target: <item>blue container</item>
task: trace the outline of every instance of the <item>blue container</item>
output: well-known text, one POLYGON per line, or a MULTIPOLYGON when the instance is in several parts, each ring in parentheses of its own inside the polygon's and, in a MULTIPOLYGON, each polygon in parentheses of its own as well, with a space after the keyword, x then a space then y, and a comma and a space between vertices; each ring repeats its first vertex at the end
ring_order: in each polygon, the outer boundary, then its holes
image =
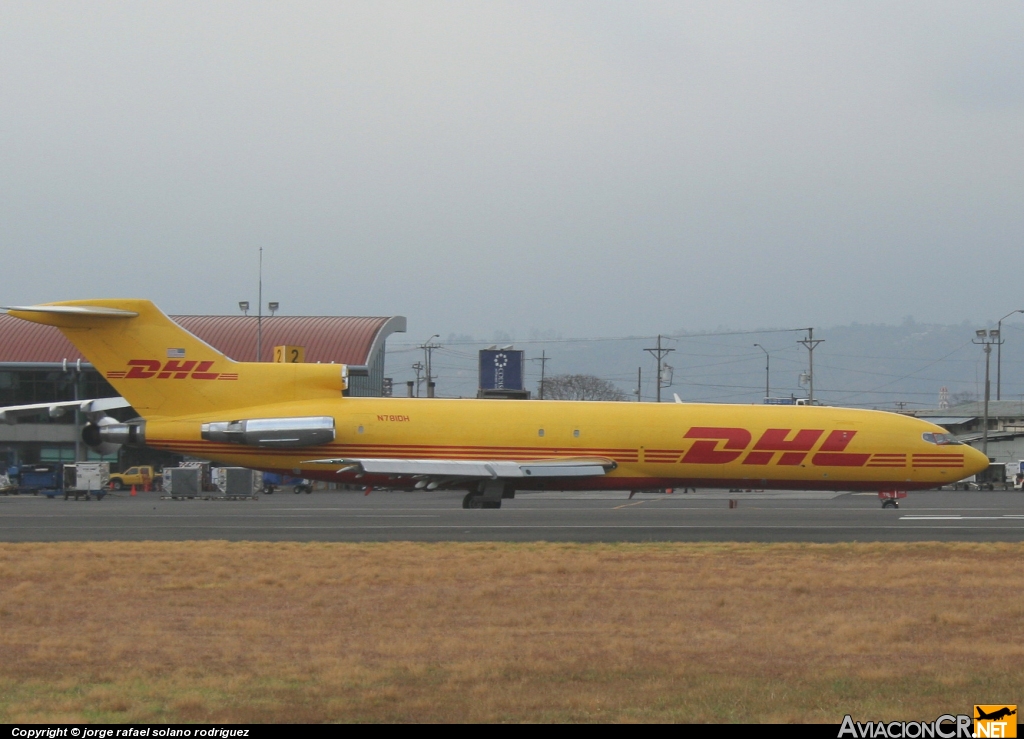
POLYGON ((34 467, 31 466, 27 467, 22 467, 20 473, 20 486, 24 488, 35 489, 61 489, 62 485, 62 475, 60 469, 53 469, 47 466, 42 466, 34 467))

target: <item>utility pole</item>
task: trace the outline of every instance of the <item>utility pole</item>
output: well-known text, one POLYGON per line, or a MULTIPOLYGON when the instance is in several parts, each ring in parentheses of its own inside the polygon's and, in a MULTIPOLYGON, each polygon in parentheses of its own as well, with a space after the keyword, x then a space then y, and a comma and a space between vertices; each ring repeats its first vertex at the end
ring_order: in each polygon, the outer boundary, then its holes
POLYGON ((987 459, 989 415, 990 385, 990 357, 993 344, 998 345, 1002 344, 999 329, 988 331, 979 328, 976 332, 976 339, 971 342, 983 346, 986 361, 983 425, 982 450, 987 459))
POLYGON ((1001 400, 1001 346, 1003 342, 1001 335, 1001 324, 1003 320, 1017 313, 1024 313, 1024 309, 1019 309, 1011 312, 999 320, 997 326, 997 336, 1000 340, 997 346, 997 400, 1001 400))
POLYGON ((642 384, 642 367, 638 367, 638 378, 636 396, 637 394, 637 402, 641 402, 642 384))
POLYGON ((546 362, 552 358, 546 358, 546 351, 542 349, 542 356, 539 358, 533 358, 529 361, 539 361, 541 364, 541 377, 539 387, 539 399, 544 399, 545 377, 546 362))
POLYGON ((820 339, 817 340, 813 339, 813 327, 805 329, 808 333, 807 338, 797 341, 808 349, 809 357, 809 368, 808 372, 809 382, 809 392, 808 405, 814 405, 814 384, 813 361, 813 351, 816 346, 824 341, 820 339))
POLYGON ((418 347, 424 350, 425 364, 425 369, 427 388, 427 397, 433 397, 433 379, 431 362, 432 358, 432 352, 434 349, 441 348, 441 345, 433 343, 433 339, 440 337, 436 334, 430 337, 426 342, 418 347))
POLYGON ((765 397, 766 399, 770 397, 770 356, 768 352, 764 347, 755 342, 754 346, 762 349, 766 355, 766 382, 765 397))
POLYGON ((656 348, 646 348, 643 350, 653 355, 657 361, 657 368, 656 385, 657 389, 656 396, 656 402, 661 403, 662 375, 663 359, 670 353, 676 350, 671 348, 662 348, 661 341, 662 337, 659 333, 657 337, 657 344, 656 348))

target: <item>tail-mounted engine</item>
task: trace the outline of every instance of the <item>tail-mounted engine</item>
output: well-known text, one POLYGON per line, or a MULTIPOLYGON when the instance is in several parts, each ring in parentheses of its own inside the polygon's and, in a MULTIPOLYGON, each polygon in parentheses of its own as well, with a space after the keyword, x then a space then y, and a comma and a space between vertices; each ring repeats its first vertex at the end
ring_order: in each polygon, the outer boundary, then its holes
POLYGON ((290 447, 309 447, 332 442, 335 438, 334 417, 292 417, 237 420, 202 424, 201 435, 204 440, 216 442, 224 442, 252 446, 285 448, 290 447))
POLYGON ((140 446, 145 445, 145 421, 140 420, 136 422, 124 423, 105 415, 88 423, 82 428, 81 436, 84 443, 97 452, 103 455, 115 454, 121 445, 140 446))

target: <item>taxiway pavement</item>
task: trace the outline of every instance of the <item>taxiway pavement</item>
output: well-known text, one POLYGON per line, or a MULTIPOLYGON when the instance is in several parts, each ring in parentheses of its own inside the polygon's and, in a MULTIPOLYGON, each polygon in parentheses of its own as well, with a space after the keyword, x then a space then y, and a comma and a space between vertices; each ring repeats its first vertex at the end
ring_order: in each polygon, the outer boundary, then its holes
POLYGON ((874 494, 779 491, 740 493, 708 491, 686 494, 642 494, 629 499, 626 493, 520 493, 498 510, 463 510, 460 494, 440 492, 372 492, 368 497, 358 492, 327 491, 304 495, 281 493, 252 500, 162 500, 154 493, 108 495, 101 501, 79 501, 30 496, 0 496, 0 542, 189 540, 330 541, 564 541, 587 542, 692 541, 793 541, 816 542, 880 541, 1024 541, 1024 492, 928 491, 910 493, 897 510, 883 508, 874 494))

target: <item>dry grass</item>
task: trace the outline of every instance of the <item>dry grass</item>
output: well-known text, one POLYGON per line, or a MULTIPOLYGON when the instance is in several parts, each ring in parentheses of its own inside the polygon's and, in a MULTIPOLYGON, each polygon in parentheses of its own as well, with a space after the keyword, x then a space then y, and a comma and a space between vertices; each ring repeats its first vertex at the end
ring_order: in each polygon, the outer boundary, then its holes
POLYGON ((943 712, 966 712, 974 702, 1016 702, 1024 693, 1020 634, 1024 612, 1024 544, 803 545, 713 544, 579 545, 557 544, 332 544, 188 543, 0 544, 0 721, 838 721, 847 711, 860 718, 931 719, 943 712))

